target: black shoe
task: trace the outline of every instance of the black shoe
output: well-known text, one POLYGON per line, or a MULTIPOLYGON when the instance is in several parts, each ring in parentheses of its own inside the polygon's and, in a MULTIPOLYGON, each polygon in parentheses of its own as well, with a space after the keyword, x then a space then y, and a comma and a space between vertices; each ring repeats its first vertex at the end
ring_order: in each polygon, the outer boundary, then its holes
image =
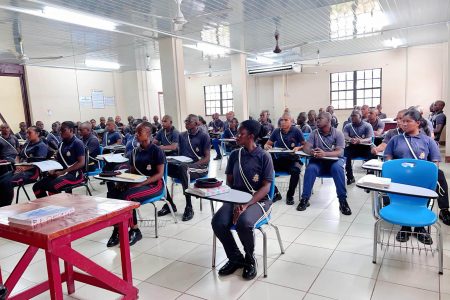
POLYGON ((235 271, 239 269, 244 267, 244 258, 242 257, 236 261, 232 261, 230 260, 219 270, 218 274, 221 276, 225 276, 233 274, 235 271))
POLYGON ((278 200, 282 200, 282 196, 281 193, 277 192, 276 192, 273 198, 273 202, 280 201, 278 200))
POLYGON ((286 204, 289 205, 294 205, 295 201, 294 203, 294 199, 293 196, 286 196, 286 204))
POLYGON ((414 232, 417 233, 417 238, 419 241, 420 242, 426 245, 430 245, 433 244, 433 241, 430 234, 426 231, 424 227, 416 227, 415 229, 414 227, 414 232))
POLYGON ((385 195, 383 195, 382 198, 383 203, 383 207, 388 206, 390 204, 390 200, 389 196, 385 195))
POLYGON ((98 184, 103 185, 107 184, 106 183, 105 181, 102 181, 98 184))
POLYGON ((113 232, 107 243, 107 247, 112 247, 118 245, 120 240, 119 239, 119 230, 116 228, 114 228, 113 232))
POLYGON ((348 178, 347 181, 347 185, 351 185, 351 184, 355 183, 355 178, 354 177, 352 178, 348 178))
POLYGON ((213 159, 216 160, 221 160, 222 158, 222 156, 217 156, 213 159))
POLYGON ((141 231, 137 228, 135 229, 130 229, 129 232, 129 245, 131 246, 135 244, 137 242, 142 239, 142 235, 141 231))
POLYGON ((441 219, 444 224, 450 226, 450 211, 449 213, 448 209, 441 209, 439 215, 439 219, 441 219))
POLYGON ((411 234, 411 227, 402 226, 402 227, 399 232, 398 232, 396 236, 396 240, 399 242, 406 242, 408 241, 411 234))
POLYGON ((250 255, 246 254, 245 259, 243 273, 243 278, 247 280, 251 280, 255 278, 257 274, 256 261, 253 255, 250 255))
POLYGON ((343 199, 345 200, 339 200, 339 209, 343 215, 351 215, 352 213, 352 212, 348 204, 347 200, 343 199))
MULTIPOLYGON (((168 205, 166 203, 159 212, 158 210, 158 216, 164 216, 171 213, 168 205)), ((174 212, 177 212, 176 206, 174 205, 173 204, 172 208, 174 212)))
POLYGON ((192 219, 194 215, 194 211, 193 211, 192 207, 188 206, 185 209, 185 210, 183 214, 182 221, 188 221, 192 219))
POLYGON ((300 201, 299 206, 298 204, 297 209, 298 211, 302 211, 306 210, 306 208, 310 206, 309 200, 307 199, 303 199, 303 197, 300 201))

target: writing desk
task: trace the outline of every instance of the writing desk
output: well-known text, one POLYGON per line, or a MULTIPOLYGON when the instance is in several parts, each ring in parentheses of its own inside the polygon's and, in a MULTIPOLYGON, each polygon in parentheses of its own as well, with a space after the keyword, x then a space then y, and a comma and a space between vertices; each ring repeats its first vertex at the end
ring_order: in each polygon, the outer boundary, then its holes
POLYGON ((24 254, 5 283, 8 293, 12 291, 39 249, 44 249, 47 265, 48 280, 8 298, 9 299, 30 299, 50 289, 51 299, 63 299, 62 283, 66 282, 69 295, 75 293, 74 280, 79 281, 115 292, 123 295, 125 299, 137 299, 138 289, 133 286, 128 233, 128 224, 132 217, 132 210, 139 207, 139 203, 88 196, 62 193, 48 197, 37 199, 32 202, 4 207, 0 208, 0 237, 29 245, 24 254), (120 246, 122 269, 122 279, 71 248, 71 242, 105 228, 115 225, 119 225, 120 246), (75 208, 75 212, 64 217, 33 227, 28 227, 9 224, 7 217, 50 205, 55 205, 75 208), (64 260, 64 272, 60 273, 59 259, 64 260), (87 273, 87 275, 73 270, 74 266, 87 273))
POLYGON ((383 163, 381 161, 381 164, 377 165, 371 164, 371 161, 373 160, 368 160, 370 161, 365 162, 362 164, 362 168, 366 170, 373 171, 376 176, 381 176, 382 168, 383 163))
POLYGON ((373 217, 377 220, 380 218, 378 213, 381 206, 378 197, 378 193, 387 193, 408 196, 423 198, 436 199, 439 195, 433 190, 428 189, 411 185, 397 183, 391 182, 390 186, 386 188, 374 186, 369 184, 363 183, 364 177, 357 181, 356 186, 363 189, 368 190, 372 192, 372 211, 373 217))
POLYGON ((111 182, 131 183, 140 183, 144 182, 147 178, 144 176, 141 177, 143 178, 133 180, 124 178, 116 177, 117 176, 109 177, 103 177, 99 175, 95 175, 94 178, 99 180, 111 182))

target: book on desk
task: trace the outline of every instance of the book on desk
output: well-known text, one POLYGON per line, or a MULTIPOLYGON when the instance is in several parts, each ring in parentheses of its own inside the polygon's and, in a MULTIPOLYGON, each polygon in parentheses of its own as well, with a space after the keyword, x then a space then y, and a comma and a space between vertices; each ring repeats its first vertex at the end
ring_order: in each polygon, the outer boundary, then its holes
POLYGON ((382 177, 378 177, 372 174, 368 174, 370 175, 366 175, 360 179, 359 179, 357 183, 363 185, 371 186, 377 188, 389 188, 391 184, 391 178, 382 177))
POLYGON ((224 184, 221 185, 221 186, 213 188, 199 188, 192 186, 187 189, 186 190, 187 193, 198 195, 198 196, 203 197, 213 196, 215 195, 229 193, 231 189, 230 187, 224 184))
POLYGON ((26 163, 16 163, 15 166, 35 166, 39 168, 41 172, 45 172, 64 169, 62 165, 58 162, 54 160, 45 160, 45 161, 26 163))
POLYGON ((43 207, 16 215, 8 217, 9 223, 14 224, 33 227, 34 226, 68 215, 74 212, 76 210, 72 207, 67 207, 52 205, 48 205, 50 206, 43 207))

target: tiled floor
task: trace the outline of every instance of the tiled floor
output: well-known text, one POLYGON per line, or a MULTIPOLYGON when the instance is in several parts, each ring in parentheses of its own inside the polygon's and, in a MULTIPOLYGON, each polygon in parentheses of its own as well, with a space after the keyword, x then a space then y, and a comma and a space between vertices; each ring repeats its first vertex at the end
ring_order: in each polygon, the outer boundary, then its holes
MULTIPOLYGON (((354 214, 345 217, 340 214, 332 180, 326 178, 323 184, 317 180, 310 206, 304 213, 296 211, 294 206, 288 206, 282 201, 275 203, 273 211, 273 223, 279 226, 286 253, 281 256, 274 230, 268 230, 269 243, 268 278, 262 277, 262 240, 260 233, 256 233, 256 253, 258 260, 259 277, 251 282, 243 280, 239 271, 228 277, 218 277, 216 269, 211 269, 212 235, 210 224, 211 215, 208 202, 204 200, 202 213, 198 201, 194 199, 195 217, 192 221, 175 224, 168 216, 162 219, 159 239, 153 238, 153 228, 143 228, 144 239, 131 248, 134 281, 139 289, 140 299, 299 299, 311 300, 326 299, 410 299, 450 299, 450 227, 443 225, 444 237, 444 275, 439 277, 437 269, 437 257, 423 254, 399 252, 391 249, 379 251, 378 264, 372 264, 372 234, 374 220, 371 215, 370 196, 353 185, 348 190, 350 204, 354 214)), ((112 229, 107 229, 73 243, 75 248, 107 269, 119 274, 121 270, 119 248, 105 248, 112 229)), ((24 245, 0 239, 0 263, 4 280, 8 276, 24 251, 24 245)), ((39 253, 13 292, 24 289, 46 279, 44 254, 39 253)), ((117 299, 120 295, 76 282, 76 292, 64 299, 117 299)), ((175 197, 179 210, 177 215, 180 220, 184 205, 179 185, 175 197)), ((217 253, 217 265, 221 267, 227 258, 220 244, 217 253)), ((218 163, 214 160, 211 164, 211 175, 223 176, 224 167, 219 172, 218 163)), ((95 195, 106 196, 106 188, 94 180, 95 195)), ((357 177, 362 176, 362 170, 358 161, 355 166, 357 177)), ((142 214, 151 215, 151 207, 141 207, 142 214)), ((49 299, 49 293, 44 293, 35 299, 49 299)), ((442 165, 447 175, 450 166, 442 165)), ((286 182, 282 177, 276 182, 286 182)))

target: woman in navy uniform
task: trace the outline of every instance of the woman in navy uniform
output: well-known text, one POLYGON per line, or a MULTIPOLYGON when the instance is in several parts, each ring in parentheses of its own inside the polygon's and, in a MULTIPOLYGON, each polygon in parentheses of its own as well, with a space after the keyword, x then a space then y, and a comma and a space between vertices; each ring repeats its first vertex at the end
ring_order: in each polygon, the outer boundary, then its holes
POLYGON ((261 125, 257 121, 251 120, 247 120, 241 123, 237 137, 237 144, 244 148, 237 149, 232 152, 229 159, 225 173, 227 176, 227 183, 231 188, 252 194, 252 198, 247 204, 237 205, 225 202, 222 206, 212 218, 212 227, 215 234, 223 245, 229 261, 219 270, 219 275, 223 276, 233 274, 237 269, 244 268, 243 277, 249 280, 253 279, 257 275, 256 264, 256 260, 254 256, 254 225, 264 218, 265 214, 271 206, 272 202, 268 197, 268 195, 273 178, 274 170, 272 160, 269 154, 255 143, 261 129, 261 125), (230 229, 234 223, 245 252, 245 258, 241 253, 230 229))
MULTIPOLYGON (((227 139, 234 139, 237 133, 238 124, 238 120, 234 117, 232 120, 227 123, 227 128, 225 128, 223 134, 222 133, 222 138, 227 139)), ((213 148, 215 149, 217 157, 213 160, 218 160, 222 159, 222 154, 220 148, 220 146, 221 142, 219 138, 213 138, 212 141, 213 148)), ((231 151, 235 146, 236 144, 233 142, 228 142, 224 144, 227 152, 231 151)))
MULTIPOLYGON (((162 194, 164 186, 163 182, 165 158, 164 152, 157 146, 152 143, 151 140, 153 125, 147 121, 138 125, 136 132, 137 138, 139 143, 139 147, 135 148, 132 152, 130 164, 130 173, 148 176, 144 182, 136 184, 118 184, 106 194, 108 198, 112 198, 140 202, 162 194)), ((138 241, 142 239, 142 235, 137 225, 137 220, 136 211, 133 211, 133 225, 129 232, 129 244, 133 245, 138 241)), ((108 242, 107 247, 116 246, 119 242, 119 232, 117 227, 114 227, 113 233, 108 242)))
MULTIPOLYGON (((386 160, 407 158, 425 160, 433 162, 438 165, 441 158, 438 146, 433 139, 420 131, 420 126, 426 126, 426 122, 417 110, 409 110, 403 115, 402 125, 404 133, 393 137, 388 143, 384 153, 386 160)), ((414 232, 418 233, 418 240, 423 243, 429 245, 433 243, 431 236, 428 233, 423 227, 415 227, 414 232)), ((397 241, 402 242, 408 241, 411 233, 411 227, 403 226, 396 236, 397 241)))
POLYGON ((49 194, 59 193, 71 186, 81 183, 84 179, 83 174, 83 170, 85 166, 85 148, 83 142, 75 136, 75 124, 70 121, 64 121, 61 126, 61 133, 62 141, 58 146, 58 150, 56 158, 59 163, 63 166, 63 170, 49 171, 48 175, 33 185, 33 191, 37 198, 45 197, 49 194))
MULTIPOLYGON (((36 126, 32 126, 27 129, 27 141, 18 156, 17 162, 33 162, 42 161, 46 159, 48 152, 48 148, 46 144, 40 139, 40 130, 36 126)), ((13 186, 23 185, 32 183, 36 181, 39 177, 39 168, 35 166, 17 166, 16 171, 12 179, 13 186)))
MULTIPOLYGON (((289 112, 285 112, 281 118, 281 127, 274 130, 266 144, 264 145, 264 149, 269 150, 274 146, 286 149, 297 151, 301 150, 305 141, 303 135, 302 131, 295 126, 292 126, 292 118, 289 112)), ((287 171, 290 175, 290 179, 289 186, 286 197, 286 204, 293 205, 294 201, 293 197, 296 189, 299 183, 301 168, 302 167, 298 156, 292 153, 288 153, 284 154, 278 154, 274 155, 274 166, 276 171, 287 171)), ((276 187, 275 192, 274 200, 281 200, 281 195, 276 187)))

